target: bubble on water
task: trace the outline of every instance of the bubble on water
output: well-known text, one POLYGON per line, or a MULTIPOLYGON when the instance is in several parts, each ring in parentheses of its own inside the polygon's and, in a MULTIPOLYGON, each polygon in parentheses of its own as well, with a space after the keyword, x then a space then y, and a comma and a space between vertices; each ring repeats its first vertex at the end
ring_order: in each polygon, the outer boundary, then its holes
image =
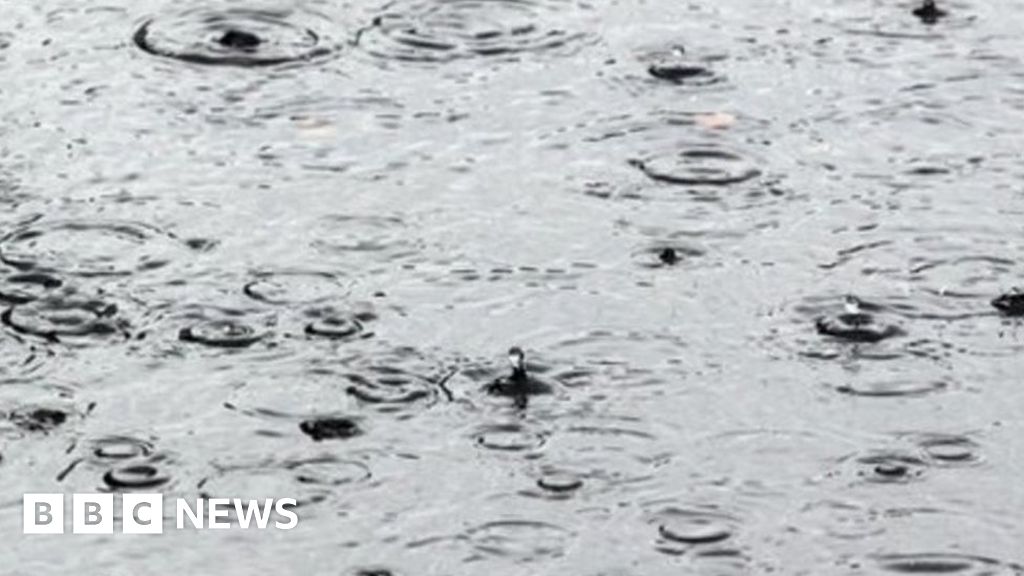
POLYGON ((221 10, 201 8, 156 17, 145 21, 134 33, 133 40, 137 47, 152 55, 202 65, 248 67, 270 66, 316 60, 326 57, 338 49, 338 43, 332 40, 330 32, 339 26, 323 14, 305 10, 281 9, 228 8, 221 10))
POLYGON ((483 2, 476 0, 393 0, 364 28, 359 31, 356 42, 364 51, 382 62, 421 63, 433 64, 465 59, 517 60, 526 54, 554 53, 561 54, 573 51, 590 38, 586 22, 591 8, 573 0, 494 0, 483 2))

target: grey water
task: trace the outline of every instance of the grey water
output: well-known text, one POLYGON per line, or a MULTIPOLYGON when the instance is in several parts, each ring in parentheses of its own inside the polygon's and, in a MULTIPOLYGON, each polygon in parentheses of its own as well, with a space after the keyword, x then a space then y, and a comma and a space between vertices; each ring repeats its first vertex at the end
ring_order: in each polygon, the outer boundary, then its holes
POLYGON ((1024 284, 1024 1, 941 0, 932 12, 911 1, 851 0, 306 0, 302 1, 0 0, 0 572, 6 574, 568 574, 1024 574, 1024 388, 1024 332, 1013 287, 1024 284), (296 498, 299 523, 295 530, 166 530, 163 535, 22 535, 22 494, 159 491, 167 497, 296 498), (510 372, 508 350, 522 348, 525 371, 510 372))

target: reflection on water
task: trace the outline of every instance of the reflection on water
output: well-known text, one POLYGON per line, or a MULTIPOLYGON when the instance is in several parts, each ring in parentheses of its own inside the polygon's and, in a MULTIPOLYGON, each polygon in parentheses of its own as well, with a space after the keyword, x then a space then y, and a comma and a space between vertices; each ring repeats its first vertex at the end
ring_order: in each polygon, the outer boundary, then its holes
POLYGON ((1020 386, 1024 343, 1021 116, 1024 107, 1024 4, 1020 0, 721 2, 531 0, 219 1, 6 2, 0 27, 0 179, 0 535, 9 541, 0 558, 16 574, 190 573, 427 574, 495 573, 640 574, 1024 574, 1020 386), (293 532, 170 532, 159 538, 27 538, 18 533, 22 492, 162 492, 171 497, 296 498, 301 523, 293 532))

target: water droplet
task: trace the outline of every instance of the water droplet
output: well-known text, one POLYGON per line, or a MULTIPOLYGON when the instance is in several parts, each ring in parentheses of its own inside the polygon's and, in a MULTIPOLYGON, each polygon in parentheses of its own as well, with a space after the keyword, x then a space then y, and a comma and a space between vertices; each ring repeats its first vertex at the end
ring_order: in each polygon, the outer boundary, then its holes
POLYGON ((232 320, 222 319, 220 320, 211 320, 181 329, 178 336, 181 341, 200 344, 213 347, 230 348, 244 348, 259 342, 265 335, 251 327, 232 320))

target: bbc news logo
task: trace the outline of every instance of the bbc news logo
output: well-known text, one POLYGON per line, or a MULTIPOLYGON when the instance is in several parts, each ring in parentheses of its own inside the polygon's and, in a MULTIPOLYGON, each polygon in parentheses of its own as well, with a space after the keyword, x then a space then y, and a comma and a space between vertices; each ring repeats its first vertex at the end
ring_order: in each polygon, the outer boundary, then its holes
MULTIPOLYGON (((296 500, 290 498, 258 500, 229 499, 225 498, 197 499, 192 504, 186 499, 180 498, 175 500, 175 528, 181 530, 188 526, 197 529, 266 528, 289 530, 298 526, 298 516, 292 509, 297 505, 296 500), (233 511, 235 522, 230 521, 233 511)), ((115 500, 114 494, 73 494, 70 515, 73 534, 114 534, 115 500)), ((139 494, 121 494, 121 531, 125 534, 162 534, 164 530, 164 498, 162 494, 139 494)), ((25 494, 23 498, 23 534, 61 534, 65 532, 65 494, 25 494)))

